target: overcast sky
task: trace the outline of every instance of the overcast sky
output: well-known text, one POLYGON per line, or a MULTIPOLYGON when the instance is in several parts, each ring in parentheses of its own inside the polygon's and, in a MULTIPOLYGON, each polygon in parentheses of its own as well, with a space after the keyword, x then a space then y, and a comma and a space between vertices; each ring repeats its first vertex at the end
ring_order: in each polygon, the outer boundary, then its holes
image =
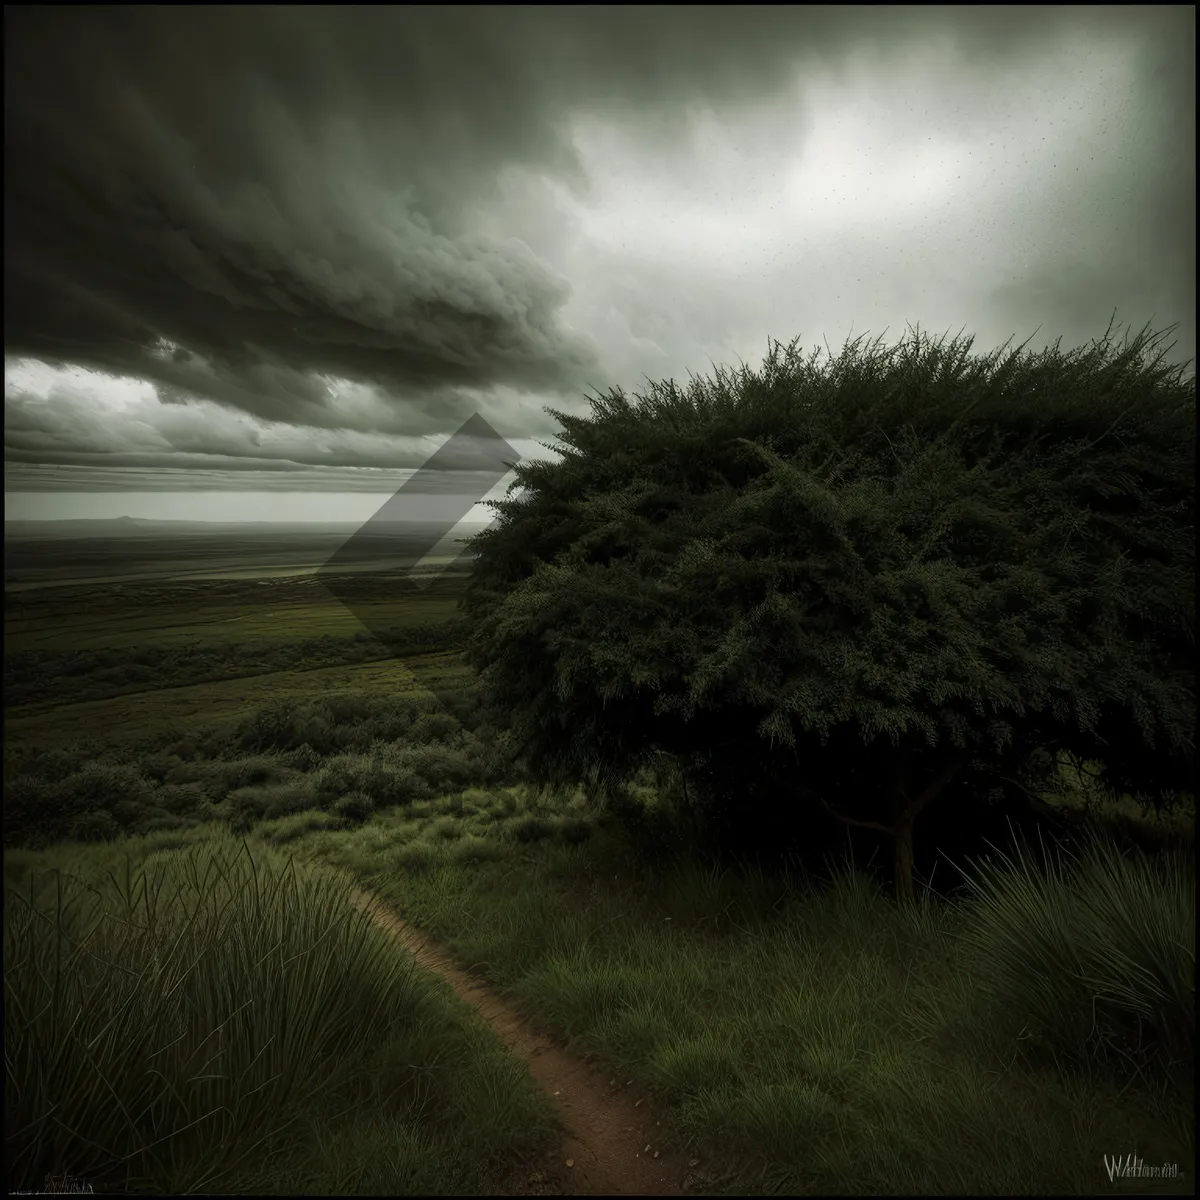
MULTIPOLYGON (((5 452, 7 517, 144 516, 196 519, 363 519, 475 413, 522 455, 544 455, 557 427, 542 407, 587 412, 587 396, 744 362, 758 369, 773 339, 839 351, 849 337, 974 334, 981 355, 1005 343, 1080 348, 1103 336, 1115 308, 1117 334, 1178 324, 1169 362, 1195 356, 1195 62, 1194 7, 656 7, 5 9, 5 452)), ((456 474, 441 486, 468 493, 476 481, 456 474)))

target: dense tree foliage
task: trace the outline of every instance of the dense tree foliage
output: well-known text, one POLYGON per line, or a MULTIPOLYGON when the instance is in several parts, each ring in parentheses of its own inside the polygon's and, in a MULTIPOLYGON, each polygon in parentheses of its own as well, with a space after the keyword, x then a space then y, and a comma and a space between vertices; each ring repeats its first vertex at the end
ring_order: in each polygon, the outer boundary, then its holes
POLYGON ((1106 339, 1086 353, 968 357, 971 342, 929 346, 917 338, 882 354, 860 355, 856 341, 824 372, 775 343, 760 374, 717 371, 715 383, 659 384, 633 404, 618 390, 593 401, 590 418, 552 412, 563 425, 561 461, 519 465, 520 498, 496 503, 502 519, 472 542, 478 556, 463 604, 471 626, 469 656, 497 710, 502 711, 535 779, 609 786, 628 778, 657 749, 679 757, 703 801, 752 822, 769 805, 804 822, 822 811, 893 837, 898 885, 910 887, 914 821, 935 797, 947 793, 960 805, 983 804, 989 780, 1031 789, 1063 750, 1101 764, 1106 785, 1158 804, 1193 786, 1195 380, 1144 356, 1146 331, 1117 354, 1106 339))

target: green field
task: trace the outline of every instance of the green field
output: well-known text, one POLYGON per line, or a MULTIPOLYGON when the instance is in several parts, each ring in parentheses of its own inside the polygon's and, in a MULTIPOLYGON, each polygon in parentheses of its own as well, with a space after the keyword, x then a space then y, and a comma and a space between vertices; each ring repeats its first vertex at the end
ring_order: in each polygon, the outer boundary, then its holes
MULTIPOLYGON (((553 796, 531 789, 476 705, 471 673, 429 632, 455 612, 455 581, 418 598, 364 597, 370 625, 422 629, 417 653, 396 655, 319 588, 292 582, 26 592, 6 606, 5 816, 6 1144, 12 1186, 34 1188, 56 1170, 85 1178, 98 1190, 283 1194, 541 1194, 583 1189, 562 1162, 558 1105, 478 1014, 356 912, 347 889, 366 886, 576 1057, 645 1095, 664 1144, 691 1167, 686 1190, 711 1194, 1181 1194, 1194 1192, 1194 861, 1189 855, 1093 852, 1056 876, 1027 861, 980 874, 971 897, 903 907, 852 868, 819 879, 714 865, 678 851, 663 779, 644 776, 622 811, 597 812, 580 790, 553 796), (1175 1175, 1110 1181, 1104 1161, 1131 1155, 1175 1175)), ((1107 808, 1104 830, 1136 829, 1141 844, 1188 848, 1195 810, 1155 823, 1129 804, 1107 808)), ((1096 806, 1094 797, 1065 774, 1053 803, 1096 806)))

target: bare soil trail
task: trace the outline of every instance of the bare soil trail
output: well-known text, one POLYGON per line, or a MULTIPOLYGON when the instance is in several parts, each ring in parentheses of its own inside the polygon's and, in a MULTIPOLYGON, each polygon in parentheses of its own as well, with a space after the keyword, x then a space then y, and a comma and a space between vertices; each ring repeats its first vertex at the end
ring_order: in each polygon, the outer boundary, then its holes
POLYGON ((412 953, 420 965, 444 978, 489 1023, 510 1050, 526 1063, 534 1079, 558 1103, 563 1133, 558 1151, 540 1171, 531 1165, 503 1194, 675 1196, 689 1194, 702 1179, 694 1170, 698 1163, 676 1156, 660 1144, 660 1131, 646 1101, 636 1098, 622 1082, 601 1074, 584 1060, 560 1048, 552 1039, 536 1030, 485 983, 471 976, 437 947, 371 894, 356 888, 353 902, 412 953))

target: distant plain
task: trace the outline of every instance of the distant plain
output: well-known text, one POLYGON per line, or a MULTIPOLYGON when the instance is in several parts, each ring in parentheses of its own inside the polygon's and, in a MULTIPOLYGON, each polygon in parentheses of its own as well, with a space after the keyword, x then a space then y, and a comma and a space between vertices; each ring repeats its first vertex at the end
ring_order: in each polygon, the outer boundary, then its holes
POLYGON ((323 570, 334 554, 344 558, 352 546, 355 570, 406 570, 421 562, 424 569, 437 571, 455 560, 462 549, 449 538, 438 544, 439 531, 423 523, 392 524, 375 536, 360 524, 225 524, 198 522, 147 521, 124 518, 115 520, 5 521, 5 594, 44 588, 187 580, 252 579, 311 575, 323 570))

